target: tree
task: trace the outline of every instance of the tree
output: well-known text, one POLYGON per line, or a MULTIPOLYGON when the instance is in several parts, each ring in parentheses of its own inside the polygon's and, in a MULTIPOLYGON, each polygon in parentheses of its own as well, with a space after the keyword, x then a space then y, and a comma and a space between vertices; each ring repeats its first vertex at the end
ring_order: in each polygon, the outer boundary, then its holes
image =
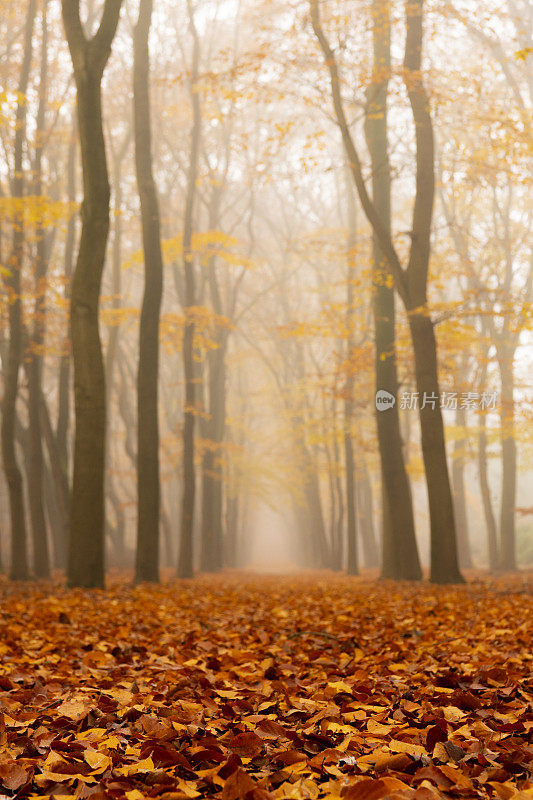
MULTIPOLYGON (((376 410, 376 417, 382 481, 382 499, 387 508, 383 516, 383 542, 382 573, 383 577, 418 581, 422 576, 416 541, 412 496, 403 456, 398 403, 384 411, 376 410)), ((372 165, 372 199, 375 208, 389 236, 391 232, 391 174, 388 147, 387 95, 391 66, 390 43, 390 0, 374 0, 372 10, 373 32, 373 68, 372 79, 367 91, 365 110, 365 134, 372 165)), ((373 314, 374 318, 376 391, 384 390, 398 398, 398 383, 395 332, 395 298, 391 272, 381 247, 379 237, 373 230, 373 314)))
MULTIPOLYGON (((34 284, 35 298, 33 326, 27 361, 28 384, 29 394, 28 402, 29 412, 29 443, 30 455, 27 467, 28 479, 28 490, 33 546, 33 570, 36 577, 49 577, 50 570, 46 520, 44 511, 43 456, 41 421, 42 368, 43 364, 42 352, 45 338, 46 294, 46 276, 48 264, 48 249, 47 232, 41 220, 37 220, 34 268, 34 284)), ((44 0, 42 6, 42 24, 41 63, 33 171, 34 175, 34 195, 41 198, 43 181, 42 168, 48 89, 48 57, 47 0, 44 0)))
MULTIPOLYGON (((25 232, 23 211, 13 214, 13 241, 5 281, 9 302, 9 341, 4 380, 1 432, 3 464, 8 486, 11 524, 11 562, 10 577, 15 580, 22 580, 28 577, 26 529, 22 475, 18 464, 15 441, 17 412, 18 381, 23 349, 23 332, 21 294, 21 273, 23 265, 25 232)), ((32 43, 37 7, 36 0, 29 0, 25 24, 23 57, 18 86, 12 186, 12 197, 23 198, 25 191, 24 160, 24 143, 26 136, 27 104, 26 98, 32 61, 32 43)))
POLYGON ((410 235, 411 243, 407 265, 404 269, 386 223, 370 197, 363 174, 361 160, 347 120, 342 98, 337 60, 321 26, 318 0, 309 0, 313 28, 328 68, 334 108, 355 185, 365 214, 377 238, 407 313, 415 361, 416 384, 420 399, 419 411, 423 454, 430 512, 431 534, 431 581, 439 583, 461 582, 462 578, 458 567, 453 504, 445 448, 444 426, 439 401, 440 396, 435 331, 427 303, 427 290, 434 193, 434 151, 433 130, 428 98, 421 71, 423 28, 423 0, 406 1, 406 39, 404 59, 404 81, 409 98, 416 134, 416 190, 410 235))
POLYGON ((195 488, 194 441, 196 389, 195 383, 196 375, 194 356, 194 336, 195 274, 194 255, 192 243, 201 129, 201 111, 198 82, 200 44, 196 28, 191 0, 188 0, 189 27, 193 42, 190 88, 193 116, 183 233, 183 262, 185 283, 184 302, 185 324, 183 343, 183 360, 185 384, 185 404, 183 426, 183 491, 178 569, 178 577, 192 577, 194 568, 193 561, 193 535, 195 500, 195 488))
POLYGON ((87 38, 80 17, 80 0, 62 0, 62 17, 73 66, 77 93, 78 124, 82 161, 84 196, 82 207, 82 227, 78 255, 71 287, 70 319, 74 374, 75 424, 74 455, 68 571, 68 585, 96 587, 104 585, 104 491, 106 412, 105 381, 98 318, 100 288, 109 229, 110 192, 102 118, 101 85, 104 70, 109 58, 123 0, 105 0, 100 25, 92 38, 87 38))
POLYGON ((134 102, 136 174, 141 205, 142 227, 145 267, 145 287, 141 314, 137 387, 138 411, 137 446, 137 471, 138 509, 135 581, 159 581, 159 560, 160 490, 159 459, 158 383, 159 373, 159 321, 163 284, 163 265, 160 235, 159 205, 152 169, 150 99, 149 81, 150 77, 149 37, 154 0, 141 0, 138 20, 134 34, 134 102))

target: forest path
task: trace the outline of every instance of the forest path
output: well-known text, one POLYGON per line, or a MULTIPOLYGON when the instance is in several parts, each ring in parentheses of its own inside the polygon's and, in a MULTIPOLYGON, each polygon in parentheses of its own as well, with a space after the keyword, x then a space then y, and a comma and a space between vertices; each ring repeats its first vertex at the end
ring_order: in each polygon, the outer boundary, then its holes
POLYGON ((533 606, 529 577, 478 579, 465 586, 400 585, 320 572, 294 576, 222 575, 134 588, 122 581, 111 581, 107 592, 68 590, 51 584, 15 585, 0 580, 0 787, 21 797, 159 798, 169 800, 220 795, 223 800, 283 798, 405 798, 474 797, 528 798, 533 788, 528 779, 533 753, 527 734, 531 734, 533 606))

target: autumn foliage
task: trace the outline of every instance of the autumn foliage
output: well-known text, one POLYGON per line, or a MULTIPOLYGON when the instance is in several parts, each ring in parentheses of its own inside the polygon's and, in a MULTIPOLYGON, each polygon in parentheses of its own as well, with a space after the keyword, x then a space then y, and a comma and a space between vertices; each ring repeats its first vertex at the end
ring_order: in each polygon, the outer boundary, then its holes
POLYGON ((0 796, 23 798, 160 798, 166 800, 216 796, 223 800, 343 797, 347 800, 466 798, 524 799, 533 795, 531 644, 533 621, 530 587, 524 578, 474 581, 458 588, 381 583, 322 574, 293 578, 213 577, 152 587, 132 587, 116 580, 107 593, 46 586, 0 586, 3 610, 0 626, 0 796))

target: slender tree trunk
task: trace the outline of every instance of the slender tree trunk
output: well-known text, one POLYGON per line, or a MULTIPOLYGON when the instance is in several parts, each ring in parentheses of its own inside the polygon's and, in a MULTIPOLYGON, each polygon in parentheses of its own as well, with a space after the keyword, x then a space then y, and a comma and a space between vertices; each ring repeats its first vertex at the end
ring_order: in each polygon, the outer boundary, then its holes
MULTIPOLYGON (((12 252, 8 262, 8 273, 5 278, 5 285, 8 298, 9 344, 4 380, 4 393, 2 403, 1 439, 4 469, 9 495, 11 526, 11 562, 10 577, 14 580, 23 580, 28 578, 26 527, 22 476, 17 460, 15 436, 18 381, 23 349, 23 333, 21 291, 21 273, 23 264, 25 235, 23 214, 14 214, 12 252)), ((27 103, 26 96, 31 68, 33 35, 37 6, 36 0, 28 0, 24 39, 24 53, 18 88, 18 97, 14 146, 14 170, 12 184, 12 196, 19 199, 24 196, 25 185, 23 167, 23 153, 26 130, 27 103)))
MULTIPOLYGON (((40 408, 42 387, 43 352, 45 333, 46 299, 46 276, 48 264, 46 233, 43 225, 40 221, 36 227, 36 250, 34 264, 34 289, 35 295, 34 316, 27 367, 28 381, 29 441, 30 459, 27 467, 29 503, 33 546, 33 570, 36 577, 47 578, 50 574, 50 569, 46 522, 44 506, 43 455, 40 408)), ((34 165, 34 194, 39 198, 42 193, 42 161, 46 119, 48 71, 47 0, 44 0, 42 11, 42 46, 41 65, 34 165)))
POLYGON ((239 560, 238 545, 238 536, 240 509, 240 500, 237 494, 228 494, 226 497, 226 529, 227 533, 226 542, 226 554, 225 561, 228 567, 234 569, 238 567, 239 560))
POLYGON ((334 487, 334 495, 337 511, 332 532, 331 559, 331 565, 334 570, 342 570, 343 566, 343 539, 345 508, 344 507, 344 495, 342 477, 339 470, 342 459, 338 439, 335 431, 333 446, 335 473, 333 477, 334 487))
POLYGON ((480 410, 478 418, 479 423, 478 444, 478 470, 483 507, 487 534, 487 546, 489 570, 494 573, 499 568, 498 545, 497 530, 495 517, 492 504, 491 495, 488 477, 487 452, 486 411, 480 410))
MULTIPOLYGON (((346 118, 340 87, 337 61, 321 26, 318 0, 309 0, 312 24, 329 71, 333 103, 354 182, 364 211, 379 242, 380 247, 408 315, 415 358, 415 368, 420 396, 436 394, 438 402, 439 392, 436 340, 427 305, 427 289, 434 194, 434 141, 429 99, 423 82, 422 63, 423 19, 423 0, 405 0, 406 36, 404 63, 404 81, 411 107, 416 137, 416 190, 412 218, 411 243, 407 268, 403 268, 389 229, 368 193, 360 158, 346 118)), ((432 548, 430 577, 432 581, 449 583, 462 581, 457 562, 456 535, 451 491, 446 459, 443 421, 439 404, 433 411, 426 405, 420 412, 424 462, 429 500, 432 548)), ((391 529, 397 509, 395 505, 388 513, 389 524, 384 529, 391 529)), ((398 501, 405 501, 406 493, 398 501)), ((389 415, 390 409, 380 415, 389 415)))
POLYGON ((65 569, 70 525, 70 492, 67 475, 64 470, 64 464, 59 444, 53 430, 47 405, 43 394, 41 393, 40 411, 41 415, 41 427, 47 452, 50 469, 53 480, 57 507, 59 512, 61 523, 61 529, 53 532, 55 558, 54 563, 57 568, 65 569))
POLYGON ((354 287, 356 260, 357 228, 356 206, 351 184, 347 187, 348 209, 347 276, 346 311, 346 325, 348 333, 347 348, 347 366, 348 372, 346 380, 344 408, 344 445, 345 469, 347 524, 346 528, 347 544, 347 572, 351 575, 358 575, 357 522, 356 493, 354 484, 355 464, 353 449, 353 433, 352 428, 355 414, 354 395, 354 367, 352 363, 354 354, 354 287))
MULTIPOLYGON (((70 336, 66 344, 66 352, 62 355, 60 363, 58 387, 58 411, 56 433, 58 447, 65 477, 69 484, 69 467, 68 444, 70 425, 70 393, 71 367, 70 336)), ((64 272, 65 284, 64 295, 66 300, 70 302, 70 285, 73 271, 76 239, 77 219, 77 214, 71 212, 68 222, 66 235, 64 255, 64 272)), ((75 118, 72 123, 71 139, 69 144, 67 164, 67 189, 68 203, 73 204, 76 200, 77 133, 77 124, 75 118)))
POLYGON ((364 563, 367 568, 374 568, 378 567, 380 563, 378 546, 376 541, 373 514, 373 510, 372 489, 366 466, 366 464, 362 463, 357 479, 359 522, 360 528, 364 563))
MULTIPOLYGON (((459 563, 461 568, 468 569, 472 568, 472 560, 469 536, 465 489, 464 470, 466 439, 463 432, 455 439, 452 457, 452 480, 456 527, 457 533, 459 563)), ((455 424, 458 429, 464 430, 466 426, 466 410, 458 406, 455 416, 455 424)))
POLYGON ((329 568, 331 564, 331 553, 326 534, 319 479, 314 466, 313 459, 307 448, 302 444, 301 449, 303 460, 309 471, 304 478, 304 493, 306 504, 306 511, 307 517, 306 526, 311 538, 313 554, 312 558, 315 566, 321 569, 329 568))
MULTIPOLYGON (((128 129, 117 152, 112 152, 113 164, 113 178, 112 182, 114 199, 112 255, 111 259, 112 277, 112 309, 117 313, 122 305, 121 287, 122 257, 122 211, 123 201, 122 178, 122 168, 131 140, 131 125, 128 129)), ((126 560, 125 545, 125 519, 115 484, 116 476, 113 470, 109 468, 113 461, 112 444, 112 427, 108 422, 106 429, 106 463, 105 490, 115 514, 116 526, 113 542, 118 563, 125 564, 126 560)), ((116 318, 110 327, 104 364, 106 387, 106 407, 111 408, 113 393, 116 384, 115 375, 116 360, 119 350, 120 326, 116 318)), ((128 428, 127 435, 128 442, 131 434, 128 428)))
POLYGON ((63 21, 73 65, 77 92, 78 124, 82 157, 84 196, 82 208, 82 229, 77 261, 72 281, 70 318, 74 371, 75 417, 76 421, 68 571, 69 586, 99 587, 104 585, 104 500, 106 405, 105 380, 98 318, 100 289, 108 236, 110 192, 102 118, 101 83, 118 23, 122 0, 105 0, 99 29, 91 39, 86 38, 81 22, 79 0, 62 0, 63 21))
POLYGON ((226 409, 226 366, 227 332, 223 331, 218 338, 218 347, 208 353, 208 370, 209 418, 206 425, 206 434, 208 445, 203 458, 202 471, 202 524, 201 547, 201 567, 203 571, 212 572, 219 570, 222 566, 223 558, 223 529, 222 522, 223 500, 222 492, 223 484, 223 469, 221 455, 221 448, 224 436, 226 409))
POLYGON ((58 569, 63 569, 65 564, 66 548, 66 542, 64 536, 64 532, 63 521, 58 504, 56 487, 51 468, 45 459, 44 466, 44 501, 48 524, 49 529, 51 533, 52 561, 53 565, 58 569))
POLYGON ((199 40, 194 21, 194 15, 191 2, 188 0, 189 22, 193 40, 193 51, 191 75, 191 95, 193 110, 193 122, 191 134, 191 145, 184 224, 183 245, 183 258, 185 278, 185 323, 183 345, 183 359, 185 383, 185 403, 183 429, 183 489, 180 544, 177 575, 182 578, 192 577, 194 573, 193 554, 193 544, 195 497, 194 437, 196 392, 195 387, 194 336, 194 318, 192 312, 195 302, 195 277, 194 256, 192 248, 193 225, 201 130, 201 110, 197 84, 199 65, 199 40))
POLYGON ((517 454, 514 427, 514 387, 513 358, 514 354, 506 350, 499 353, 499 365, 502 385, 501 408, 502 478, 501 510, 500 523, 500 568, 505 571, 511 571, 516 569, 516 543, 515 520, 516 492, 517 454))
POLYGON ((160 483, 158 399, 159 361, 159 323, 163 284, 163 263, 161 247, 159 205, 152 169, 150 101, 149 78, 150 74, 149 37, 153 5, 153 0, 141 0, 138 21, 134 35, 134 102, 136 171, 141 207, 145 271, 145 285, 140 326, 138 378, 137 383, 138 411, 137 469, 138 512, 135 581, 159 581, 160 483))
MULTIPOLYGON (((409 580, 419 580, 422 576, 415 533, 414 516, 408 477, 402 452, 398 402, 383 411, 376 408, 376 418, 384 501, 395 512, 384 516, 382 577, 409 580)), ((372 194, 374 206, 389 234, 391 230, 391 179, 388 146, 387 95, 391 65, 390 48, 390 0, 372 0, 374 59, 372 81, 367 91, 365 115, 365 133, 372 164, 372 194)), ((380 245, 379 237, 373 232, 373 265, 372 269, 376 391, 384 390, 398 399, 398 386, 395 332, 395 300, 391 271, 380 245)))
POLYGON ((423 460, 425 468, 430 515, 431 571, 431 581, 435 583, 449 583, 462 582, 458 564, 455 534, 455 524, 453 504, 446 457, 443 419, 440 407, 440 391, 438 377, 437 354, 433 323, 427 314, 412 312, 409 317, 409 324, 415 356, 416 387, 420 398, 419 402, 423 460))

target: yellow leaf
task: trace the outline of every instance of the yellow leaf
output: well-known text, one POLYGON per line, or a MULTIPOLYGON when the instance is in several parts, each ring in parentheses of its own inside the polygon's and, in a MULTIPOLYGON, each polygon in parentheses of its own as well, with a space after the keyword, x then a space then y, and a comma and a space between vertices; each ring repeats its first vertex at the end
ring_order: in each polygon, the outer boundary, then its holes
POLYGON ((111 758, 103 753, 91 749, 87 749, 84 754, 84 758, 85 760, 93 770, 93 774, 100 774, 106 771, 112 764, 111 758))
POLYGON ((125 766, 117 769, 116 771, 128 777, 136 774, 142 772, 148 772, 154 770, 154 764, 151 757, 145 759, 132 764, 125 765, 125 766))

